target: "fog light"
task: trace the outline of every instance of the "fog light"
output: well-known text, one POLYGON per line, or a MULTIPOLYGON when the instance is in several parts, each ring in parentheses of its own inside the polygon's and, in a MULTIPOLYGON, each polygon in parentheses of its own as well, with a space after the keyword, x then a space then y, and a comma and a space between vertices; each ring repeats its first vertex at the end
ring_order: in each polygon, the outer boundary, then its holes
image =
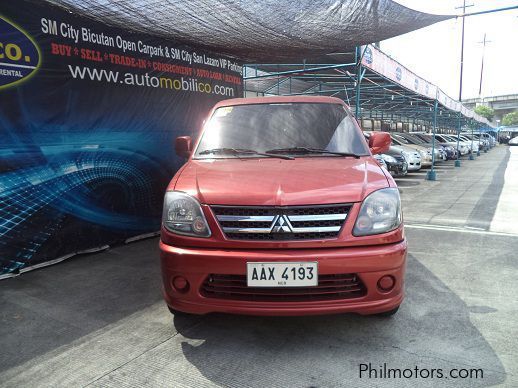
POLYGON ((176 291, 183 293, 187 292, 189 289, 189 282, 185 278, 181 276, 178 276, 173 279, 173 286, 176 291))
POLYGON ((391 291, 394 287, 395 283, 395 279, 393 276, 389 275, 384 275, 386 276, 381 277, 378 282, 377 285, 380 290, 384 292, 386 292, 391 291))
POLYGON ((193 222, 192 227, 195 233, 200 234, 202 234, 206 232, 206 225, 204 220, 200 217, 196 217, 193 222))

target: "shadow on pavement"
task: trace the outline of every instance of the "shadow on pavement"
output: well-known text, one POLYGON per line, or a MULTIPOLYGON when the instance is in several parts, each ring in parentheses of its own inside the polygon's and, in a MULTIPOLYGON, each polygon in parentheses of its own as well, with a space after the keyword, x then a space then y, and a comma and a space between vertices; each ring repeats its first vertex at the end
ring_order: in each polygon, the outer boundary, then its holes
POLYGON ((74 257, 58 265, 25 273, 15 278, 0 281, 0 334, 2 349, 0 353, 0 372, 6 370, 77 339, 149 306, 161 300, 161 282, 160 267, 158 263, 158 240, 154 238, 134 244, 117 247, 101 253, 74 257))
POLYGON ((385 385, 432 386, 453 384, 457 386, 490 386, 505 382, 505 371, 498 357, 479 331, 470 322, 469 307, 425 267, 412 257, 408 258, 407 297, 397 315, 392 318, 369 316, 364 317, 350 314, 308 317, 256 317, 215 314, 202 317, 174 316, 175 327, 187 340, 181 343, 184 357, 214 384, 225 386, 332 386, 385 385), (453 368, 483 368, 483 379, 445 380, 425 378, 397 379, 368 379, 366 373, 359 379, 359 363, 371 364, 372 368, 379 369, 385 362, 388 368, 433 369, 442 368, 446 373, 453 368))
POLYGON ((419 181, 414 181, 406 180, 396 179, 396 183, 398 187, 411 187, 420 185, 421 182, 419 181))

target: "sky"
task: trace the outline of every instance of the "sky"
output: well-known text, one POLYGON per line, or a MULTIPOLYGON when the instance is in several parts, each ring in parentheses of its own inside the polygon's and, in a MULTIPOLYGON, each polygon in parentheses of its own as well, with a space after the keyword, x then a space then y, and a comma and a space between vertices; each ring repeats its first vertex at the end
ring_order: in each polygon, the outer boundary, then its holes
MULTIPOLYGON (((518 94, 518 9, 485 15, 466 17, 465 24, 465 37, 463 87, 462 99, 479 97, 479 86, 482 56, 482 42, 486 32, 488 41, 485 52, 482 92, 482 97, 510 94, 518 94)), ((459 84, 461 41, 461 17, 443 22, 381 42, 381 49, 409 69, 429 81, 437 85, 452 98, 459 99, 459 84)), ((463 0, 394 0, 399 3, 415 10, 438 14, 458 14, 462 12, 454 7, 462 6, 463 0)), ((466 0, 466 5, 473 4, 475 5, 466 9, 466 13, 518 5, 518 0, 466 0)))

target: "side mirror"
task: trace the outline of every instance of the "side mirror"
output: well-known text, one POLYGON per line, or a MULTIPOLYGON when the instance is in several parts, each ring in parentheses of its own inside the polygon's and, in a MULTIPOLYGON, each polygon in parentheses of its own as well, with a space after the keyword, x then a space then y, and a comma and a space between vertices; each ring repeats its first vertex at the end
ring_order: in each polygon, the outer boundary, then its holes
POLYGON ((371 132, 369 139, 369 147, 372 154, 379 154, 384 153, 389 150, 391 143, 391 138, 389 133, 385 132, 371 132))
POLYGON ((177 137, 175 141, 175 150, 177 155, 185 158, 189 158, 192 150, 191 149, 191 137, 189 136, 180 136, 182 137, 177 137))

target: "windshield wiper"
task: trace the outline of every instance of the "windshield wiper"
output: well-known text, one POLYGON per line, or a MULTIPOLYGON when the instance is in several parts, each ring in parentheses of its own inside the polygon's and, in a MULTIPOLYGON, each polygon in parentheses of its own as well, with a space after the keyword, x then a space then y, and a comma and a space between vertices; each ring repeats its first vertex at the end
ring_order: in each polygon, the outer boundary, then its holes
POLYGON ((315 153, 324 154, 329 154, 343 156, 349 156, 354 157, 358 159, 361 155, 356 154, 352 153, 340 152, 331 151, 323 149, 316 148, 302 147, 290 147, 286 148, 273 149, 265 152, 272 154, 285 152, 287 153, 299 153, 303 154, 306 153, 310 153, 317 154, 315 153))
POLYGON ((216 154, 244 155, 257 155, 283 159, 288 160, 294 160, 294 158, 286 155, 281 155, 268 153, 264 153, 249 149, 233 148, 216 148, 212 149, 208 149, 203 151, 199 153, 199 155, 216 154))

